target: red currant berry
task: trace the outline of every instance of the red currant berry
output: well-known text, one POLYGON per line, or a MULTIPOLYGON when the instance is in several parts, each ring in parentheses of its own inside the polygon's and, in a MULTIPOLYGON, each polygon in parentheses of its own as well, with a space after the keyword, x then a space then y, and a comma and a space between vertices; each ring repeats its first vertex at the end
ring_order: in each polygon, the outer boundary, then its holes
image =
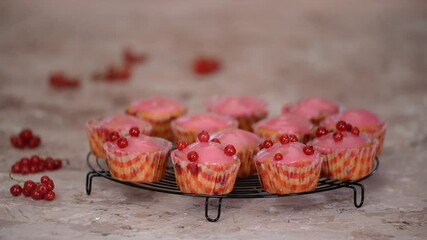
POLYGON ((22 187, 18 185, 14 185, 10 188, 10 192, 14 197, 15 195, 15 197, 20 195, 22 192, 22 187))
POLYGON ((191 162, 196 162, 198 160, 199 156, 198 156, 197 152, 193 151, 190 151, 187 155, 187 159, 191 162))
POLYGON ((32 173, 36 173, 40 170, 38 170, 38 166, 34 165, 31 165, 29 168, 29 172, 32 173))
POLYGON ((32 191, 36 189, 37 185, 36 183, 35 183, 31 180, 27 180, 24 184, 24 189, 31 193, 32 191))
POLYGON ((347 125, 346 130, 346 131, 351 132, 353 127, 352 126, 350 123, 347 123, 346 127, 347 125))
POLYGON ((25 129, 21 131, 19 135, 20 138, 24 140, 24 141, 28 143, 30 139, 34 138, 33 137, 33 135, 32 131, 28 129, 25 129))
POLYGON ((352 134, 358 136, 359 136, 360 132, 360 131, 357 127, 353 127, 351 131, 352 134))
POLYGON ((48 160, 50 161, 46 161, 46 167, 45 167, 47 170, 51 171, 55 169, 54 160, 48 160))
POLYGON ((324 127, 320 127, 316 130, 315 135, 316 137, 320 137, 327 134, 328 132, 328 130, 324 127))
POLYGON ((337 132, 333 134, 333 138, 335 142, 341 141, 343 138, 343 134, 339 132, 337 132))
POLYGON ((25 188, 22 190, 22 194, 26 197, 28 197, 32 195, 33 191, 29 191, 29 190, 25 188))
POLYGON ((42 164, 44 165, 39 165, 38 168, 38 172, 42 172, 46 170, 46 164, 42 164))
POLYGON ((286 134, 284 134, 280 136, 279 139, 280 143, 283 144, 288 144, 290 141, 290 139, 288 135, 286 134))
POLYGON ((13 173, 20 173, 21 171, 21 167, 20 163, 16 163, 12 166, 11 171, 13 173))
POLYGON ((30 148, 34 148, 38 147, 41 143, 41 140, 39 136, 33 136, 33 138, 31 138, 28 142, 28 147, 30 148))
POLYGON ((296 135, 292 134, 290 135, 289 136, 290 142, 298 142, 298 137, 296 135))
POLYGON ((35 200, 39 200, 43 198, 43 194, 42 194, 36 190, 32 192, 31 197, 35 200))
POLYGON ((120 137, 119 133, 115 131, 114 131, 110 133, 108 139, 108 141, 113 142, 119 139, 120 137))
POLYGON ((214 138, 210 141, 213 142, 215 142, 221 144, 220 140, 216 138, 214 138))
POLYGON ((127 139, 122 137, 123 138, 119 138, 117 141, 117 146, 120 148, 124 148, 128 146, 128 142, 127 139))
POLYGON ((218 70, 220 65, 219 61, 215 59, 205 58, 201 58, 203 57, 196 59, 193 64, 193 70, 196 74, 203 75, 210 74, 218 70))
POLYGON ((21 174, 25 175, 29 173, 30 171, 30 169, 28 165, 21 165, 21 174))
POLYGON ((347 123, 344 121, 339 121, 338 123, 337 121, 336 128, 338 131, 346 131, 347 127, 347 123))
POLYGON ((274 160, 279 161, 283 159, 283 155, 280 153, 276 153, 274 156, 274 160))
POLYGON ((43 176, 40 178, 40 182, 43 183, 48 183, 51 179, 47 176, 43 176))
POLYGON ((200 142, 208 142, 210 137, 209 133, 205 131, 203 131, 198 134, 198 138, 200 142))
MULTIPOLYGON (((40 161, 41 160, 39 156, 35 155, 33 155, 30 160, 32 166, 33 165, 39 165, 40 161)), ((22 158, 21 161, 22 162, 23 162, 22 158)))
POLYGON ((130 127, 129 134, 134 137, 138 137, 140 133, 140 129, 139 131, 138 127, 132 127, 131 129, 130 127))
POLYGON ((37 186, 35 191, 36 191, 42 194, 43 195, 45 195, 47 193, 48 187, 47 189, 47 185, 46 183, 42 183, 37 186))
POLYGON ((54 200, 55 198, 55 193, 52 191, 50 191, 46 193, 44 197, 45 200, 50 201, 54 200))
POLYGON ((184 150, 188 145, 187 145, 186 141, 178 141, 177 144, 177 149, 180 151, 184 150))
POLYGON ((236 154, 236 150, 234 146, 232 145, 227 145, 224 149, 224 153, 228 156, 232 156, 236 154))
POLYGON ((53 180, 49 180, 49 181, 50 182, 46 183, 48 191, 48 192, 53 190, 55 186, 54 187, 54 183, 53 180))
POLYGON ((31 160, 29 158, 25 157, 23 157, 23 159, 22 157, 20 161, 21 165, 23 165, 30 166, 31 164, 31 160))
POLYGON ((26 144, 25 140, 18 136, 13 136, 11 139, 11 141, 12 145, 16 147, 16 148, 20 148, 20 149, 24 148, 26 144))
POLYGON ((267 149, 273 146, 275 144, 270 140, 268 139, 263 142, 263 147, 267 149))
POLYGON ((306 155, 310 155, 314 154, 314 150, 312 146, 305 146, 303 149, 303 151, 306 155))
POLYGON ((53 161, 54 169, 60 169, 62 166, 62 161, 60 159, 56 159, 53 161))

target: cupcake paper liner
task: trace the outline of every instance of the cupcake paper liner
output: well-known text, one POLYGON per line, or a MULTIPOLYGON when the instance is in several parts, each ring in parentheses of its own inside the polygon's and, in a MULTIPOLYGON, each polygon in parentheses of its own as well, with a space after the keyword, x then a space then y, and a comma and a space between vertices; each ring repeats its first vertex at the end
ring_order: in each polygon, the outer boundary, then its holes
POLYGON ((315 161, 301 161, 291 164, 266 162, 256 162, 258 174, 261 185, 265 191, 274 194, 285 194, 305 192, 313 191, 317 186, 320 175, 322 163, 322 160, 319 156, 319 160, 315 161))
POLYGON ((263 114, 254 115, 246 116, 242 116, 234 118, 238 121, 238 128, 249 131, 253 132, 253 128, 252 125, 259 121, 263 119, 267 116, 267 113, 263 114))
POLYGON ((175 172, 176 180, 179 190, 185 193, 212 195, 221 195, 230 193, 233 189, 240 164, 238 160, 230 163, 222 164, 210 164, 198 162, 194 163, 176 158, 172 154, 172 160, 175 172))
POLYGON ((384 142, 387 127, 386 123, 382 123, 378 125, 377 126, 368 128, 369 127, 364 127, 360 128, 360 131, 366 133, 370 135, 378 141, 378 147, 376 152, 376 156, 378 156, 381 154, 384 142))
POLYGON ((89 142, 90 150, 92 154, 99 158, 104 158, 106 157, 106 153, 103 147, 103 145, 106 139, 107 134, 108 134, 106 130, 98 129, 100 128, 95 128, 92 121, 90 121, 86 123, 86 131, 89 142))
MULTIPOLYGON (((322 166, 322 176, 332 179, 341 180, 358 180, 370 174, 372 170, 376 154, 378 142, 375 138, 373 141, 365 146, 359 148, 341 149, 332 150, 327 153, 323 154, 324 158, 322 166)), ((319 147, 314 146, 314 149, 324 152, 325 149, 317 148, 319 147)))
POLYGON ((240 159, 240 163, 241 161, 240 167, 238 171, 237 178, 245 178, 257 173, 257 170, 255 164, 254 158, 257 152, 258 152, 258 148, 255 149, 241 150, 237 152, 237 158, 240 159))
POLYGON ((156 152, 140 154, 142 153, 125 153, 121 154, 113 153, 107 153, 107 161, 110 172, 112 177, 119 180, 123 181, 143 183, 146 182, 156 182, 161 180, 165 175, 167 163, 168 155, 169 151, 158 151, 156 152))

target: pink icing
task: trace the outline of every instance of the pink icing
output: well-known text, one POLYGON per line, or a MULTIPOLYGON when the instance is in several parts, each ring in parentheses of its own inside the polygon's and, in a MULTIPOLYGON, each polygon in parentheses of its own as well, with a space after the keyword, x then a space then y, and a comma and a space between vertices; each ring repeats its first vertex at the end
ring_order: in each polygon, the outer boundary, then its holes
POLYGON ((126 131, 126 132, 132 127, 138 127, 142 132, 147 133, 151 130, 151 124, 145 121, 130 115, 114 115, 116 116, 107 117, 103 118, 98 122, 99 126, 106 129, 110 131, 116 131, 121 132, 126 131))
POLYGON ((347 122, 353 125, 354 126, 362 127, 367 126, 373 126, 377 125, 381 123, 381 120, 373 113, 367 110, 361 109, 357 109, 353 110, 348 110, 340 114, 328 117, 322 124, 322 125, 326 126, 335 125, 338 121, 342 120, 347 122))
POLYGON ((222 145, 214 142, 207 142, 209 143, 201 142, 196 142, 181 151, 175 149, 172 154, 176 157, 182 160, 187 160, 187 154, 191 151, 196 151, 199 157, 197 162, 208 163, 218 163, 222 164, 235 161, 237 160, 236 156, 227 156, 224 152, 222 145))
POLYGON ((215 138, 219 139, 222 144, 225 145, 232 144, 237 150, 246 148, 257 147, 261 141, 261 139, 255 134, 251 132, 235 128, 229 128, 224 130, 223 130, 211 136, 211 139, 215 138))
POLYGON ((308 144, 308 145, 312 145, 318 149, 323 149, 325 150, 321 152, 327 152, 331 150, 332 149, 340 149, 357 148, 362 146, 370 142, 371 140, 365 135, 361 134, 357 136, 349 132, 342 132, 344 136, 342 140, 336 142, 333 138, 333 132, 331 132, 319 138, 316 138, 309 143, 308 144))
POLYGON ((313 161, 318 160, 319 157, 317 153, 310 155, 304 154, 303 150, 306 145, 298 142, 294 142, 283 145, 279 143, 275 143, 273 147, 267 149, 263 149, 257 154, 255 158, 257 162, 261 162, 268 161, 272 162, 289 163, 294 163, 303 160, 308 161, 306 160, 313 161), (283 155, 283 159, 279 161, 274 160, 274 157, 277 153, 281 153, 283 155))
POLYGON ((265 101, 258 99, 250 97, 244 96, 238 97, 224 97, 214 98, 210 100, 206 103, 208 111, 231 116, 236 117, 257 114, 265 114, 267 113, 265 101))
POLYGON ((186 129, 192 129, 198 131, 202 131, 204 130, 209 132, 230 127, 237 127, 238 124, 236 120, 232 118, 227 116, 210 113, 204 113, 202 114, 186 115, 178 118, 171 123, 177 126, 186 129))
POLYGON ((282 109, 282 113, 292 113, 300 115, 308 119, 316 118, 322 115, 329 115, 338 113, 339 109, 338 105, 328 100, 322 98, 316 97, 310 97, 312 98, 307 98, 301 101, 300 101, 293 105, 285 105, 282 109))
POLYGON ((109 151, 119 153, 136 153, 153 152, 162 150, 166 149, 170 150, 173 144, 164 139, 152 137, 142 135, 139 137, 133 137, 127 136, 126 138, 128 141, 128 146, 124 148, 118 147, 117 142, 107 142, 104 144, 104 148, 107 152, 109 151))
POLYGON ((287 115, 282 115, 274 118, 263 120, 255 124, 254 127, 255 131, 260 128, 270 130, 278 131, 284 134, 309 134, 312 127, 312 125, 309 120, 305 119, 305 118, 298 115, 290 114, 285 114, 287 115))
POLYGON ((130 107, 133 111, 151 113, 155 114, 172 113, 178 111, 185 110, 186 108, 185 106, 178 102, 174 100, 168 98, 162 97, 154 97, 156 98, 152 98, 138 101, 132 103, 130 107))

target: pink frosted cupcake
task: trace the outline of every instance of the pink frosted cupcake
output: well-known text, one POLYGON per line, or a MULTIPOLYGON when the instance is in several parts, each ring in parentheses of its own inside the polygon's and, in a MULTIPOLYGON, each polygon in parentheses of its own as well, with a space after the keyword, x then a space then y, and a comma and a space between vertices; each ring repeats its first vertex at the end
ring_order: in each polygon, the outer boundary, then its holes
POLYGON ((171 124, 174 135, 176 141, 185 141, 188 143, 193 143, 196 139, 198 134, 202 131, 206 131, 210 133, 214 133, 228 128, 237 128, 238 124, 237 120, 233 118, 228 116, 211 113, 204 113, 200 114, 186 115, 173 120, 171 124))
POLYGON ((208 111, 213 112, 224 115, 230 116, 238 120, 239 124, 239 128, 249 131, 252 131, 252 125, 257 122, 265 118, 268 114, 266 105, 265 101, 256 98, 244 96, 238 97, 221 97, 213 98, 207 101, 206 104, 208 111))
POLYGON ((276 143, 273 146, 271 141, 267 146, 266 143, 263 149, 259 151, 255 158, 260 182, 263 189, 267 192, 275 194, 287 194, 313 191, 317 186, 320 175, 322 163, 321 155, 310 147, 298 142, 293 142, 285 144, 276 143))
POLYGON ((95 119, 87 121, 85 125, 91 151, 96 157, 101 158, 105 158, 106 156, 103 146, 108 137, 110 133, 114 131, 120 134, 127 134, 132 127, 137 127, 141 134, 149 135, 151 130, 151 125, 145 121, 132 116, 126 115, 116 115, 113 116, 95 119))
POLYGON ((372 170, 378 145, 378 141, 365 134, 361 134, 357 127, 352 127, 343 125, 343 127, 338 127, 341 131, 333 132, 324 131, 324 135, 320 134, 316 135, 319 136, 310 142, 314 149, 320 152, 324 157, 322 169, 322 175, 328 178, 342 180, 358 180, 370 174, 372 170))
POLYGON ((254 125, 254 132, 263 139, 270 139, 275 142, 279 142, 279 137, 285 134, 291 135, 295 135, 299 141, 303 141, 309 136, 310 136, 313 125, 310 122, 310 121, 298 115, 292 114, 286 114, 277 117, 263 120, 259 122, 254 125))
POLYGON ((379 156, 382 150, 383 145, 385 137, 386 129, 387 127, 385 122, 380 120, 377 115, 367 110, 361 109, 357 109, 353 110, 348 110, 340 114, 335 115, 328 118, 321 124, 328 129, 333 130, 335 129, 335 124, 339 121, 344 121, 358 127, 360 131, 369 135, 378 140, 377 156, 379 156))
POLYGON ((237 177, 240 178, 244 178, 254 174, 257 172, 255 166, 254 157, 259 150, 259 144, 261 143, 261 139, 255 134, 251 132, 235 128, 229 128, 212 135, 211 139, 215 139, 219 141, 222 145, 232 145, 236 148, 237 152, 237 156, 241 163, 237 177))
POLYGON ((136 116, 149 122, 153 127, 150 135, 165 138, 172 141, 173 139, 173 135, 170 124, 171 120, 183 115, 187 112, 187 108, 180 103, 174 100, 162 97, 153 98, 142 100, 134 102, 126 109, 126 113, 136 116))
POLYGON ((161 180, 165 174, 169 153, 172 147, 172 143, 162 138, 151 137, 142 135, 140 136, 128 136, 119 138, 117 134, 117 140, 109 141, 104 144, 104 148, 107 154, 107 162, 112 177, 119 180, 123 181, 144 183, 145 182, 156 182, 161 180))
POLYGON ((322 98, 316 97, 310 97, 312 98, 307 98, 298 102, 294 104, 287 104, 282 107, 282 113, 286 114, 290 113, 299 115, 311 121, 315 124, 319 123, 327 117, 331 115, 339 113, 339 106, 333 102, 322 98))
POLYGON ((205 137, 199 137, 200 141, 192 144, 188 146, 184 141, 179 141, 177 145, 177 150, 172 151, 171 156, 175 172, 176 180, 178 186, 181 191, 185 193, 213 195, 221 195, 229 193, 233 190, 234 185, 240 164, 239 159, 235 156, 236 150, 232 145, 225 146, 216 142, 207 142, 210 136, 204 131, 205 137))

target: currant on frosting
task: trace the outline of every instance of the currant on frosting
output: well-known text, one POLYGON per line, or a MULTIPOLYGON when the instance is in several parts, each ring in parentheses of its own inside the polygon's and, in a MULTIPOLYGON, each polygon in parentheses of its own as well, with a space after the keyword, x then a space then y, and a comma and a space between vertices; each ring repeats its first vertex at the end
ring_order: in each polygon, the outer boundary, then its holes
POLYGON ((273 146, 275 144, 270 140, 268 139, 264 141, 262 145, 263 147, 263 148, 267 149, 273 146))
POLYGON ((314 154, 314 150, 312 146, 305 146, 303 149, 303 151, 306 155, 310 155, 314 154))
POLYGON ((199 156, 197 152, 195 151, 190 151, 187 155, 187 159, 191 162, 196 162, 198 160, 199 156))
POLYGON ((110 132, 110 133, 108 137, 108 140, 112 142, 117 141, 120 137, 119 133, 115 131, 114 131, 110 132))
POLYGON ((139 131, 138 127, 133 127, 129 129, 129 135, 133 137, 138 137, 140 133, 140 129, 139 131))
POLYGON ((201 142, 208 142, 210 137, 209 133, 205 131, 203 131, 199 133, 198 136, 198 140, 201 142))
POLYGON ((328 132, 328 130, 324 127, 320 127, 316 130, 315 135, 316 137, 320 137, 327 134, 328 132))
POLYGON ((224 153, 228 156, 232 156, 236 154, 236 148, 232 145, 231 144, 227 145, 224 149, 224 153))
POLYGON ((283 159, 283 155, 280 153, 276 153, 274 156, 274 160, 279 161, 283 159))
POLYGON ((186 141, 178 141, 177 144, 177 149, 180 151, 184 150, 188 145, 186 141))
POLYGON ((282 144, 286 144, 290 143, 290 139, 288 135, 286 134, 284 134, 279 137, 279 142, 282 144))

